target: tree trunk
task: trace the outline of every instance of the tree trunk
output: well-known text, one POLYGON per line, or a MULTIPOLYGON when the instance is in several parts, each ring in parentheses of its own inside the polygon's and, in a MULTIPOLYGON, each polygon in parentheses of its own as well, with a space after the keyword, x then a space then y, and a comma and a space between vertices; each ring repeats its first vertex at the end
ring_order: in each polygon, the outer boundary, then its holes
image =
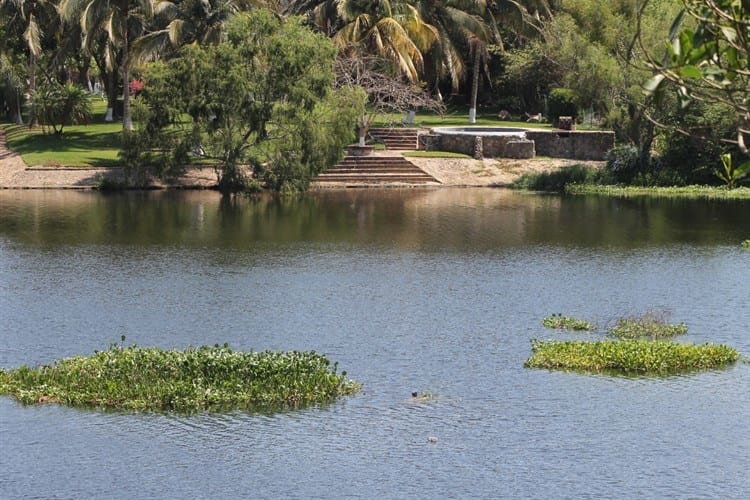
POLYGON ((366 144, 366 137, 370 127, 370 121, 367 115, 363 114, 360 118, 359 126, 358 129, 359 143, 358 143, 360 147, 364 147, 366 144))
POLYGON ((32 97, 32 105, 30 106, 29 119, 29 129, 38 126, 38 119, 36 107, 34 104, 34 98, 37 90, 36 77, 37 58, 33 51, 30 51, 29 58, 29 92, 32 97))
POLYGON ((116 73, 113 69, 112 71, 106 71, 107 79, 107 84, 106 88, 107 98, 108 103, 105 118, 105 122, 110 122, 114 121, 114 110, 116 103, 117 98, 116 85, 116 73))
MULTIPOLYGON (((122 67, 123 91, 123 130, 127 132, 134 130, 130 114, 129 65, 129 45, 127 25, 128 15, 123 15, 123 26, 122 67)), ((127 12, 126 10, 122 12, 127 12)))
POLYGON ((20 125, 24 124, 21 110, 22 106, 22 95, 21 91, 16 91, 13 93, 13 97, 14 97, 11 111, 12 115, 12 119, 15 124, 20 125))
POLYGON ((469 115, 469 122, 473 124, 476 123, 477 98, 478 90, 480 67, 480 52, 479 47, 475 47, 474 52, 474 58, 472 82, 471 105, 469 115))

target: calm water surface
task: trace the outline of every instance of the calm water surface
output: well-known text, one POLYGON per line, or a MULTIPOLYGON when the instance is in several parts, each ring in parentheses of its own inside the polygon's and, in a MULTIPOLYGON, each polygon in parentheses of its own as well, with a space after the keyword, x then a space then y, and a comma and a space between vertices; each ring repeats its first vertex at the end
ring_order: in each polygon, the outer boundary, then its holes
POLYGON ((92 411, 53 405, 24 407, 0 396, 0 498, 748 498, 750 489, 750 363, 725 370, 657 379, 581 375, 523 369, 533 339, 561 336, 540 326, 541 318, 556 311, 606 324, 617 317, 659 307, 690 326, 686 341, 727 343, 750 356, 750 253, 738 244, 750 236, 750 203, 563 198, 515 194, 499 190, 436 190, 321 192, 293 202, 223 200, 214 193, 134 193, 111 195, 69 192, 0 192, 0 368, 48 363, 62 356, 90 353, 126 336, 126 342, 172 348, 227 342, 236 349, 311 349, 324 352, 364 386, 363 393, 328 406, 278 414, 164 415, 92 411), (438 398, 421 403, 410 402, 411 391, 432 391, 438 398))

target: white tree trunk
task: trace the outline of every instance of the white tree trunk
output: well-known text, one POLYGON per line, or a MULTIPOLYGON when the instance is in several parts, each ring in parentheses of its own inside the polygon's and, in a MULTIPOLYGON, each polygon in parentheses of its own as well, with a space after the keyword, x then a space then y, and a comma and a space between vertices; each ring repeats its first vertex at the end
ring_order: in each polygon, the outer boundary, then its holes
POLYGON ((127 23, 128 17, 126 14, 123 18, 123 33, 125 34, 122 49, 122 66, 123 88, 123 129, 128 132, 133 130, 133 125, 130 112, 129 85, 129 43, 127 29, 127 23))
POLYGON ((473 75, 472 82, 471 105, 469 115, 469 122, 473 124, 476 123, 476 116, 477 100, 480 66, 480 47, 476 46, 474 50, 474 56, 473 75))

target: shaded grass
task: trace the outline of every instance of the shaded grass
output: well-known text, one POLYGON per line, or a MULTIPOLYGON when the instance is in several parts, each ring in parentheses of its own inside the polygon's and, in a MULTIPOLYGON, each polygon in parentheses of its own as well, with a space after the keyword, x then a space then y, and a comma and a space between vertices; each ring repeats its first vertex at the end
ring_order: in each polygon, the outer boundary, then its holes
MULTIPOLYGON (((502 121, 498 119, 496 112, 478 113, 476 119, 476 123, 469 123, 468 108, 464 110, 453 109, 441 116, 436 114, 426 113, 416 113, 415 119, 413 125, 406 125, 406 127, 423 127, 428 128, 432 127, 455 126, 484 126, 507 127, 534 128, 552 128, 551 124, 543 123, 531 123, 524 121, 502 121)), ((374 117, 373 122, 373 127, 394 127, 403 126, 401 121, 405 118, 404 114, 382 114, 374 117)))
POLYGON ((66 125, 64 134, 60 136, 53 134, 44 134, 42 128, 29 129, 26 125, 3 124, 9 148, 20 154, 27 165, 34 166, 111 166, 119 164, 118 155, 121 143, 122 124, 118 122, 104 122, 103 117, 105 112, 106 104, 97 101, 94 105, 94 120, 86 125, 66 125))
POLYGON ((739 353, 732 348, 724 345, 696 344, 679 344, 666 341, 634 340, 610 340, 593 342, 579 341, 542 341, 532 340, 532 356, 524 363, 524 367, 533 368, 556 369, 600 373, 641 374, 665 375, 725 367, 736 362, 739 358, 739 353))
POLYGON ((724 187, 704 186, 662 187, 646 187, 581 184, 567 184, 565 190, 568 194, 583 195, 600 195, 620 197, 661 197, 707 199, 750 199, 750 188, 746 187, 737 188, 730 190, 724 187))
POLYGON ((50 402, 74 406, 137 410, 211 411, 236 409, 263 410, 295 408, 332 401, 339 396, 356 393, 360 386, 346 377, 346 372, 337 375, 337 364, 332 365, 325 357, 314 352, 253 352, 233 351, 227 346, 191 348, 182 351, 112 345, 109 349, 86 357, 80 356, 58 360, 54 364, 35 368, 23 367, 6 371, 0 370, 0 394, 10 395, 24 404, 50 402))
POLYGON ((459 153, 443 151, 405 151, 402 153, 404 157, 411 157, 434 158, 452 158, 471 159, 470 155, 459 153))

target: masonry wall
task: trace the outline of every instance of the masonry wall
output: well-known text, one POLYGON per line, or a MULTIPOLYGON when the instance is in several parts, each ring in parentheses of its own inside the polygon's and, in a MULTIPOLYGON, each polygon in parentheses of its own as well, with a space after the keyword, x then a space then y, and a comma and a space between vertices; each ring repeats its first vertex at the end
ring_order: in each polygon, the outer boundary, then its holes
MULTIPOLYGON (((536 155, 580 160, 604 160, 608 151, 614 147, 614 133, 610 131, 575 131, 553 130, 526 130, 526 139, 534 142, 534 149, 536 155)), ((454 135, 442 134, 424 134, 419 136, 419 148, 426 150, 438 150, 455 152, 475 156, 475 139, 473 135, 458 134, 454 135)), ((507 143, 519 141, 518 137, 504 136, 482 136, 483 156, 490 157, 527 157, 528 148, 523 148, 523 153, 516 152, 513 146, 508 148, 507 143)))
POLYGON ((534 141, 537 155, 580 160, 605 160, 607 152, 614 147, 614 132, 608 131, 595 131, 529 130, 525 133, 527 138, 534 141))

